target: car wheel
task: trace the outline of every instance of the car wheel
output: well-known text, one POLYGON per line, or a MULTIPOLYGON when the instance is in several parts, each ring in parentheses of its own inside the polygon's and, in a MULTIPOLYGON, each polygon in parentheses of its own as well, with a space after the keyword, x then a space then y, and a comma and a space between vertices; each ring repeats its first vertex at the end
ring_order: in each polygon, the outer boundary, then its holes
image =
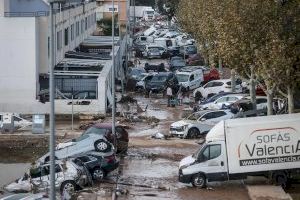
POLYGON ((105 173, 102 169, 97 167, 98 168, 93 169, 92 174, 92 179, 95 180, 100 181, 105 177, 105 173))
POLYGON ((190 130, 189 128, 188 135, 189 140, 190 139, 194 139, 200 136, 200 131, 196 128, 191 128, 190 130))
POLYGON ((74 193, 76 189, 76 183, 73 181, 65 181, 61 184, 60 191, 62 195, 65 191, 66 192, 70 194, 74 193))
POLYGON ((107 152, 111 150, 111 144, 108 142, 102 139, 98 140, 94 143, 95 150, 99 152, 107 152))
POLYGON ((192 177, 192 184, 194 187, 205 188, 206 186, 206 178, 204 174, 200 173, 195 175, 192 177))
POLYGON ((279 173, 275 173, 273 176, 274 181, 276 185, 280 186, 284 189, 286 189, 288 185, 288 179, 285 173, 283 172, 277 172, 279 173))

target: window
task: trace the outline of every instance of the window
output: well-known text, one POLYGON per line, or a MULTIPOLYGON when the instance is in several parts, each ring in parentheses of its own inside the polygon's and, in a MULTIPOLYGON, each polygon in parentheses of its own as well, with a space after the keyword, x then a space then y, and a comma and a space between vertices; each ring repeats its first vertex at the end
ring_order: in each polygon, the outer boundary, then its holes
POLYGON ((84 20, 82 18, 81 23, 81 33, 85 32, 84 31, 84 20))
POLYGON ((89 18, 85 17, 85 30, 87 30, 88 26, 88 19, 89 18))
POLYGON ((62 171, 61 167, 59 166, 61 165, 56 164, 55 167, 55 172, 58 173, 62 171))
POLYGON ((219 98, 216 102, 217 103, 222 103, 227 101, 227 97, 223 97, 219 98))
POLYGON ((109 9, 109 12, 112 12, 114 10, 116 12, 117 12, 117 8, 115 6, 114 9, 111 7, 109 9))
POLYGON ((266 103, 267 103, 267 99, 257 99, 256 102, 257 104, 266 103))
POLYGON ((69 43, 69 28, 66 28, 64 31, 64 43, 66 47, 69 43))
POLYGON ((194 80, 194 76, 193 73, 190 77, 190 81, 193 81, 194 80))
POLYGON ((71 27, 71 41, 75 40, 74 39, 74 24, 72 24, 71 27))
POLYGON ((227 101, 237 101, 239 99, 236 97, 227 97, 227 101))
POLYGON ((207 83, 204 87, 204 88, 213 87, 214 83, 215 82, 211 82, 207 83))
POLYGON ((215 118, 221 117, 226 115, 227 114, 223 111, 219 111, 214 113, 215 118))
POLYGON ((57 50, 60 50, 62 47, 62 31, 58 31, 60 32, 57 32, 57 50))
POLYGON ((218 87, 223 85, 225 83, 221 82, 214 82, 212 87, 218 87))
POLYGON ((17 121, 18 122, 23 120, 18 117, 15 116, 13 117, 14 121, 17 121))
POLYGON ((210 145, 205 148, 202 153, 203 154, 199 154, 198 160, 203 161, 201 162, 214 159, 220 156, 221 154, 221 145, 217 144, 218 145, 210 145))
POLYGON ((202 117, 200 118, 205 119, 203 118, 207 119, 205 120, 215 118, 215 116, 214 112, 211 112, 206 114, 202 117))
POLYGON ((89 157, 87 156, 83 156, 78 158, 80 159, 80 160, 85 163, 90 161, 89 157))
POLYGON ((76 22, 76 37, 79 36, 80 32, 80 22, 78 22, 80 21, 76 22))

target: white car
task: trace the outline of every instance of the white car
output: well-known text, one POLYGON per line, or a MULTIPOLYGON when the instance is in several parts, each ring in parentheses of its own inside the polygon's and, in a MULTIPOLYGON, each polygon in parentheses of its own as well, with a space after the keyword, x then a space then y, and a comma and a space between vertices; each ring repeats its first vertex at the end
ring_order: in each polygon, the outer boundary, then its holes
MULTIPOLYGON (((214 80, 207 83, 202 87, 200 87, 194 90, 193 95, 193 97, 200 95, 204 98, 206 98, 211 95, 213 94, 217 94, 221 92, 231 92, 231 79, 221 79, 219 80, 214 80)), ((235 92, 240 93, 242 92, 242 88, 240 84, 236 84, 235 92)))
MULTIPOLYGON (((68 142, 63 143, 59 143, 56 147, 55 154, 56 159, 62 159, 66 158, 79 154, 95 150, 95 151, 100 152, 109 152, 113 150, 113 145, 109 142, 107 140, 104 136, 97 134, 92 133, 90 134, 85 134, 68 142)), ((49 161, 50 154, 49 152, 46 154, 38 159, 38 163, 45 163, 49 161)))
POLYGON ((203 72, 202 69, 194 69, 187 67, 185 67, 176 72, 176 76, 180 85, 181 85, 188 90, 192 90, 199 87, 204 80, 203 76, 203 72))
MULTIPOLYGON (((65 191, 71 193, 75 191, 78 186, 82 187, 88 184, 89 180, 88 179, 89 174, 87 173, 88 171, 83 166, 79 166, 70 160, 66 161, 58 161, 57 159, 55 166, 55 171, 56 171, 55 175, 56 179, 55 184, 56 188, 59 188, 61 193, 65 191)), ((7 191, 12 192, 26 191, 28 192, 34 190, 32 189, 37 189, 41 191, 49 188, 50 184, 50 164, 48 163, 43 165, 34 167, 29 170, 24 176, 12 183, 4 187, 7 191)))
POLYGON ((232 94, 228 95, 225 95, 218 98, 212 102, 210 102, 206 104, 200 105, 200 109, 208 109, 215 110, 224 109, 228 107, 230 105, 238 101, 239 100, 243 99, 245 95, 241 94, 232 94))
POLYGON ((184 138, 195 138, 201 136, 201 135, 206 133, 217 123, 222 120, 230 119, 233 118, 234 114, 229 111, 225 110, 214 110, 216 111, 208 110, 202 110, 204 111, 199 111, 192 114, 185 119, 172 123, 170 127, 170 134, 173 136, 184 138))

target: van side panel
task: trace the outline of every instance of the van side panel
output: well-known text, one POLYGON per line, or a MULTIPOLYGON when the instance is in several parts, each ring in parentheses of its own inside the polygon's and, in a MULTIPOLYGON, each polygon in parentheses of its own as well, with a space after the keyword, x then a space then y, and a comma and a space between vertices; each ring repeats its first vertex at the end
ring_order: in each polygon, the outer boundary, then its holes
POLYGON ((290 169, 296 169, 300 168, 300 114, 292 114, 290 115, 283 115, 259 117, 229 120, 225 121, 225 127, 226 141, 228 156, 228 162, 229 174, 249 173, 290 169))

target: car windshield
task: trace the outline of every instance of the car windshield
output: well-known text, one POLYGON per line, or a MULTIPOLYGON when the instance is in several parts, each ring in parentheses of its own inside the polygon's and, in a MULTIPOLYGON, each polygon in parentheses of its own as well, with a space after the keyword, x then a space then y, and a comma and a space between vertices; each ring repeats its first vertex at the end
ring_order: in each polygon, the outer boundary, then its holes
POLYGON ((189 75, 185 74, 177 74, 176 76, 179 82, 187 82, 189 78, 189 75))
POLYGON ((196 159, 199 157, 199 154, 204 147, 207 147, 205 145, 201 146, 192 156, 195 160, 196 159))
POLYGON ((153 82, 165 82, 167 78, 166 76, 155 76, 150 80, 153 82))
POLYGON ((153 15, 154 13, 154 11, 147 11, 145 12, 149 15, 153 15))
POLYGON ((198 111, 200 112, 196 112, 192 114, 185 119, 189 120, 198 120, 201 116, 207 112, 208 111, 198 111))
POLYGON ((142 74, 138 75, 139 76, 135 79, 138 81, 141 81, 143 78, 147 76, 148 75, 142 74))
POLYGON ((155 47, 156 48, 149 48, 150 53, 151 52, 155 52, 159 51, 159 48, 155 47))
POLYGON ((84 135, 91 134, 95 134, 104 135, 106 133, 107 129, 103 128, 91 127, 87 129, 83 134, 84 135))
POLYGON ((129 74, 137 76, 140 75, 140 74, 145 72, 145 70, 141 69, 132 69, 131 73, 129 74))

